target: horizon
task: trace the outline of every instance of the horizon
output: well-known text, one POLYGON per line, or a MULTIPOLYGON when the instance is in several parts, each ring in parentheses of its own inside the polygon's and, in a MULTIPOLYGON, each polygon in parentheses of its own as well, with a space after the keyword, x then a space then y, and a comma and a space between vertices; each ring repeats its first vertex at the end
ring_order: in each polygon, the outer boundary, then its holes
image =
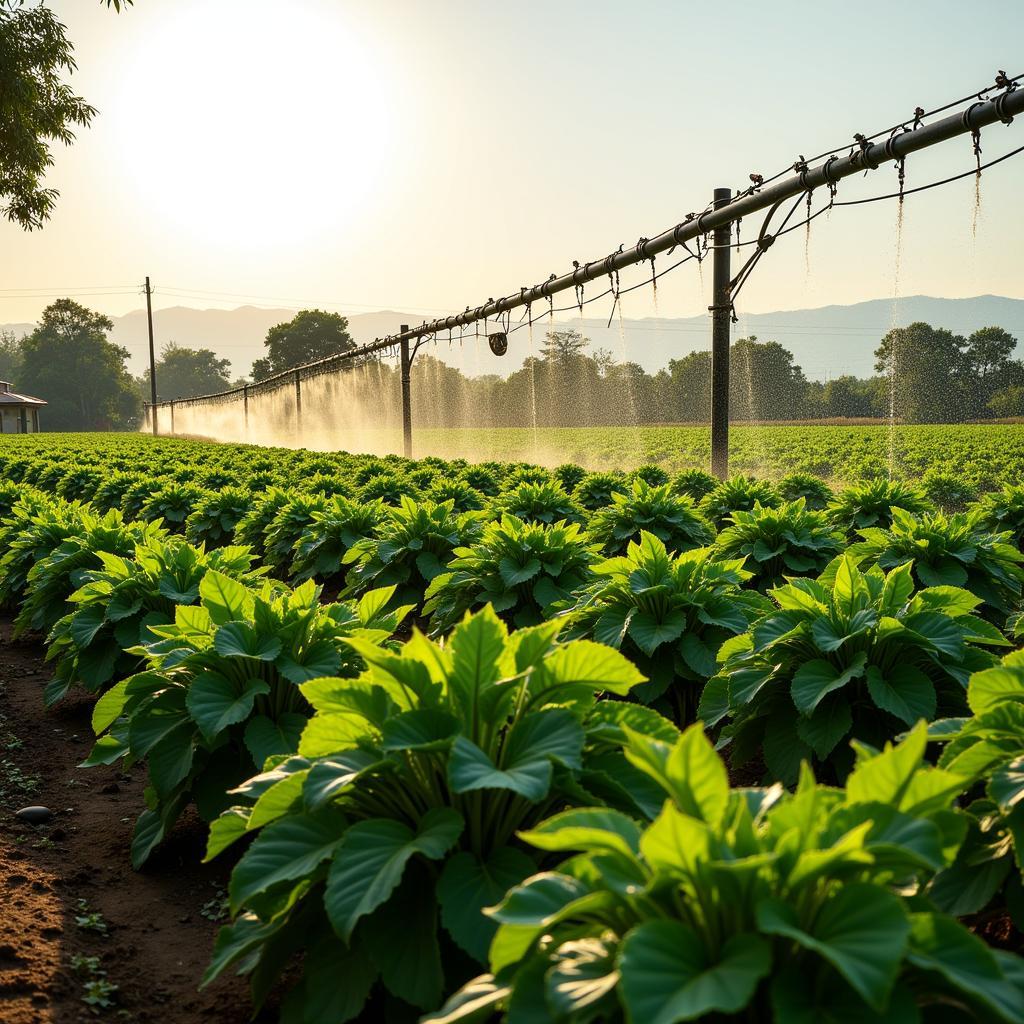
MULTIPOLYGON (((983 326, 1002 326, 1024 344, 1024 300, 989 293, 956 298, 921 294, 874 298, 853 303, 739 314, 732 332, 733 340, 754 336, 760 341, 779 341, 811 381, 848 375, 866 379, 874 375, 875 349, 888 329, 920 321, 965 337, 983 326), (994 303, 1021 303, 1009 316, 972 310, 969 305, 994 303), (876 307, 871 321, 836 323, 834 319, 865 307, 876 307), (922 312, 921 305, 948 304, 945 314, 933 309, 922 312), (838 343, 830 351, 821 344, 831 339, 838 343), (824 322, 814 323, 816 313, 824 322)), ((180 305, 153 311, 156 351, 171 342, 189 349, 207 349, 230 361, 235 379, 249 378, 252 360, 263 355, 264 333, 274 324, 290 320, 296 307, 243 305, 230 309, 180 305), (213 316, 213 324, 196 324, 197 318, 213 316), (177 319, 177 326, 168 326, 168 315, 177 319)), ((618 362, 638 362, 649 374, 668 366, 669 360, 709 348, 711 318, 701 313, 687 316, 623 317, 622 332, 599 316, 566 316, 536 321, 534 344, 553 327, 558 330, 578 329, 591 343, 591 351, 610 350, 618 362)), ((525 333, 511 335, 508 358, 497 360, 481 350, 470 331, 462 344, 451 348, 445 335, 423 349, 471 378, 494 374, 504 378, 519 369, 531 351, 525 333)), ((144 307, 113 316, 112 340, 129 348, 129 367, 140 377, 146 368, 144 307)), ((357 345, 365 344, 398 327, 400 321, 417 322, 410 312, 383 309, 349 314, 350 333, 357 345)), ((0 329, 27 335, 35 325, 29 323, 0 323, 0 329)), ((384 352, 385 361, 394 353, 384 352)))

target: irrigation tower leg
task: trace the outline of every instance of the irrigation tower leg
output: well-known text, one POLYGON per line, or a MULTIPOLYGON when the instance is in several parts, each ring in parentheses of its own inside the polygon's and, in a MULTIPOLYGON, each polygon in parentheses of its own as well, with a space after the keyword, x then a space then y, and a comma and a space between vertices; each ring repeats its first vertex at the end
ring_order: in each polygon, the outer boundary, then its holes
POLYGON ((244 440, 248 442, 249 434, 249 406, 248 385, 243 385, 242 391, 243 395, 244 436, 244 440))
MULTIPOLYGON (((403 338, 400 344, 401 358, 401 381, 402 411, 404 454, 406 458, 412 458, 412 428, 411 405, 411 359, 408 339, 403 338)), ((401 325, 400 333, 405 334, 409 329, 408 325, 401 325)))
POLYGON ((295 370, 295 433, 296 443, 301 442, 302 428, 302 396, 300 370, 295 370))
POLYGON ((175 409, 175 403, 173 398, 170 403, 170 432, 172 436, 175 432, 175 419, 174 415, 175 409))
MULTIPOLYGON (((731 316, 730 287, 731 274, 730 261, 731 223, 715 228, 713 236, 713 304, 710 308, 712 315, 711 419, 711 472, 720 479, 728 477, 729 443, 730 320, 731 316)), ((716 209, 728 204, 732 194, 730 188, 716 188, 714 192, 714 205, 716 209)))

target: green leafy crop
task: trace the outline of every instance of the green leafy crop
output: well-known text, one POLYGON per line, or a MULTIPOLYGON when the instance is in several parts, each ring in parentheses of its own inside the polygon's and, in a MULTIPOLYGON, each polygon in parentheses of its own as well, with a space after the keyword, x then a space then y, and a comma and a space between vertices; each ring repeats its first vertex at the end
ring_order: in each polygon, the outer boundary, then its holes
POLYGON ((1005 618, 1019 603, 1024 582, 1024 555, 1009 542, 1010 532, 992 533, 983 524, 980 511, 948 517, 941 513, 914 515, 894 507, 889 528, 867 528, 860 531, 862 540, 848 548, 848 554, 863 564, 877 564, 885 570, 912 560, 914 577, 922 586, 962 586, 975 594, 994 612, 1005 618))
POLYGON ((808 509, 820 511, 826 508, 832 500, 834 496, 832 489, 822 480, 818 477, 808 473, 795 472, 785 476, 777 482, 776 488, 783 500, 789 502, 803 498, 808 509))
POLYGON ((638 539, 641 533, 645 531, 659 538, 671 552, 681 552, 713 544, 715 537, 714 527, 698 512, 692 500, 672 493, 668 485, 653 486, 641 480, 636 480, 628 488, 612 493, 610 504, 595 511, 587 524, 588 535, 600 544, 605 556, 624 554, 630 542, 638 539))
POLYGON ((343 562, 349 566, 346 594, 358 595, 373 587, 392 586, 397 587, 397 598, 403 602, 420 606, 429 583, 442 573, 458 545, 470 543, 480 535, 482 524, 480 513, 457 513, 450 501, 439 504, 403 498, 398 507, 387 511, 370 536, 357 541, 349 548, 343 562))
POLYGON ((220 490, 211 492, 200 499, 186 520, 185 533, 186 539, 193 544, 204 544, 208 549, 233 544, 238 523, 252 507, 253 495, 247 488, 226 487, 220 490))
POLYGON ((289 503, 292 497, 292 492, 284 488, 272 486, 261 494, 253 494, 251 507, 238 523, 235 533, 235 542, 249 547, 257 557, 262 557, 265 551, 265 535, 276 515, 289 503))
POLYGON ((0 605, 15 608, 22 602, 30 571, 37 561, 56 550, 64 541, 78 532, 84 507, 77 503, 68 503, 52 499, 39 491, 27 490, 24 496, 16 502, 11 511, 0 526, 0 605))
POLYGON ((770 482, 739 475, 720 482, 716 488, 702 498, 698 506, 699 511, 718 528, 724 525, 732 513, 739 511, 750 511, 758 504, 764 507, 777 507, 783 500, 770 482))
POLYGON ((139 507, 138 518, 149 520, 161 518, 170 531, 184 534, 186 521, 195 508, 202 502, 210 497, 212 493, 194 484, 174 481, 165 484, 147 497, 139 507))
POLYGON ((798 578, 769 592, 778 608, 755 623, 750 631, 726 643, 720 652, 721 670, 705 687, 699 714, 709 727, 730 719, 721 736, 732 744, 732 763, 738 766, 761 751, 770 777, 790 784, 796 779, 802 759, 824 766, 839 780, 850 770, 847 738, 879 745, 921 719, 932 720, 939 714, 959 714, 963 710, 965 685, 972 671, 992 665, 994 657, 979 645, 1007 646, 1007 642, 993 626, 972 614, 980 599, 956 587, 927 588, 916 593, 909 563, 885 573, 877 566, 862 574, 852 557, 841 557, 830 582, 798 578))
POLYGON ((1008 654, 999 665, 972 675, 966 696, 972 717, 935 722, 929 736, 945 745, 939 763, 941 767, 974 779, 973 802, 968 806, 970 829, 955 862, 936 877, 931 888, 931 898, 946 911, 960 916, 977 913, 992 905, 997 892, 1002 897, 994 905, 1008 907, 1018 931, 1024 929, 1024 739, 1024 650, 1008 654))
POLYGON ((716 477, 703 470, 694 468, 683 470, 673 478, 671 485, 673 492, 688 497, 698 502, 717 488, 720 482, 716 477))
POLYGON ((1012 543, 1019 547, 1024 543, 1024 487, 1017 485, 1007 485, 1002 490, 984 495, 975 507, 981 514, 981 523, 994 532, 1010 531, 1012 543))
POLYGON ((840 491, 829 505, 827 511, 836 526, 853 538, 862 529, 872 527, 886 528, 892 523, 894 507, 918 515, 935 511, 933 504, 921 490, 903 482, 895 480, 877 479, 852 486, 840 491))
POLYGON ((596 472, 585 475, 576 486, 572 493, 573 500, 584 509, 592 512, 610 504, 612 495, 617 491, 624 491, 627 487, 629 482, 624 474, 608 472, 596 472))
POLYGON ((216 570, 208 570, 200 583, 200 604, 177 606, 173 624, 148 626, 155 639, 128 650, 146 659, 147 669, 113 686, 96 704, 92 723, 99 739, 86 765, 146 759, 148 769, 147 808, 138 820, 132 845, 132 864, 140 867, 191 799, 205 819, 211 820, 231 802, 225 792, 262 766, 269 757, 293 752, 311 708, 298 687, 307 680, 328 675, 356 675, 362 668, 361 658, 343 639, 358 638, 372 646, 386 641, 408 609, 385 615, 382 610, 393 594, 390 589, 369 593, 359 603, 319 604, 319 590, 311 581, 290 592, 266 582, 258 593, 216 570))
POLYGON ((745 558, 744 568, 753 574, 750 585, 760 589, 781 583, 789 575, 818 575, 843 548, 845 537, 833 527, 823 512, 807 510, 803 497, 775 508, 756 505, 752 511, 734 511, 719 534, 715 546, 722 558, 745 558))
POLYGON ((85 505, 76 520, 74 531, 54 549, 46 554, 40 553, 28 574, 26 588, 20 610, 15 620, 15 636, 29 630, 47 633, 69 610, 69 599, 85 580, 89 570, 101 568, 101 555, 130 555, 138 545, 165 537, 167 532, 154 523, 126 523, 120 511, 114 510, 98 515, 85 505))
POLYGON ((817 1024, 825 1021, 920 1022, 922 1009, 938 1003, 957 1007, 957 1021, 1024 1022, 1020 959, 991 949, 954 919, 935 910, 921 894, 930 876, 950 861, 963 837, 963 822, 950 803, 964 780, 951 772, 921 765, 926 742, 922 726, 901 745, 879 753, 862 747, 845 789, 820 787, 805 765, 795 794, 773 788, 730 790, 724 768, 697 725, 672 746, 631 732, 627 757, 661 787, 667 797, 658 818, 643 830, 630 818, 606 809, 569 810, 522 834, 541 850, 574 855, 556 870, 534 874, 486 912, 500 926, 490 946, 490 972, 469 983, 424 1023, 445 1024, 482 1020, 667 1024, 690 1020, 766 1024, 817 1024))
POLYGON ((511 515, 525 522, 551 525, 558 522, 569 522, 582 523, 583 511, 556 481, 546 480, 537 483, 526 481, 512 489, 504 491, 494 502, 495 512, 511 515))
POLYGON ((592 564, 597 558, 597 545, 591 543, 578 525, 561 523, 551 526, 525 522, 506 513, 499 521, 486 524, 479 539, 469 546, 456 548, 446 571, 434 578, 427 590, 423 613, 431 617, 432 631, 442 634, 459 622, 467 611, 491 604, 502 617, 517 626, 534 625, 547 618, 590 578, 592 564))
MULTIPOLYGON (((357 680, 314 679, 300 688, 316 711, 300 738, 297 755, 281 761, 234 791, 246 803, 229 809, 212 827, 208 857, 250 832, 258 835, 232 872, 229 891, 235 923, 221 931, 207 983, 236 961, 252 973, 257 999, 288 965, 286 956, 308 949, 301 979, 285 1000, 284 1019, 344 1021, 355 1018, 375 981, 403 1002, 429 1010, 484 959, 496 927, 480 910, 535 870, 535 861, 515 835, 538 824, 550 810, 592 798, 587 784, 607 785, 613 774, 630 813, 642 813, 622 782, 635 779, 638 793, 650 788, 618 751, 630 704, 617 716, 595 701, 598 691, 625 695, 643 676, 620 654, 587 641, 556 645, 557 624, 551 623, 510 634, 489 608, 458 624, 443 647, 417 633, 400 651, 387 651, 355 638, 349 642, 368 664, 357 680)), ((675 731, 648 710, 643 722, 661 735, 675 731)))
POLYGON ((360 503, 338 496, 329 500, 324 509, 312 511, 312 521, 306 525, 294 546, 292 562, 292 576, 298 583, 312 578, 322 582, 341 580, 346 570, 343 563, 347 553, 354 544, 372 534, 385 514, 385 508, 381 502, 360 503))
POLYGON ((190 545, 178 536, 149 535, 145 543, 137 545, 131 558, 104 551, 97 552, 99 567, 83 572, 80 588, 67 598, 73 610, 55 623, 48 639, 47 660, 56 663, 55 678, 44 688, 44 700, 49 706, 63 698, 74 684, 94 694, 142 668, 141 656, 127 652, 149 637, 148 626, 173 623, 177 605, 194 605, 199 599, 199 585, 210 568, 248 585, 257 584, 266 569, 252 567, 253 558, 247 548, 227 547, 210 552, 190 545))
POLYGON ((292 572, 295 549, 308 528, 315 522, 315 516, 327 510, 330 499, 321 494, 293 491, 274 513, 265 526, 262 539, 262 553, 265 564, 282 579, 288 578, 292 572))
POLYGON ((742 588, 750 574, 743 569, 742 560, 719 561, 713 549, 696 549, 677 555, 670 554, 660 539, 644 532, 638 542, 630 543, 626 555, 612 558, 593 566, 594 581, 580 592, 575 605, 568 612, 567 637, 588 637, 622 651, 649 679, 635 690, 636 697, 648 703, 657 702, 680 723, 693 722, 703 683, 716 671, 716 657, 723 641, 746 630, 752 621, 769 606, 762 596, 742 588))

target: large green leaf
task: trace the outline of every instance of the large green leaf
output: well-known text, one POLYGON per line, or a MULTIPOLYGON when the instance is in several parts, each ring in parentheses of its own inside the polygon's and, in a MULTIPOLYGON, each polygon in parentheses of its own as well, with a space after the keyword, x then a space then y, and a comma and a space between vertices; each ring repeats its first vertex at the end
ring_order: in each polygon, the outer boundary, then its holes
POLYGON ((329 806, 316 814, 290 815, 265 827, 240 860, 231 875, 229 893, 232 907, 236 910, 253 896, 283 881, 299 879, 312 873, 323 861, 332 856, 344 837, 348 822, 344 814, 329 806))
POLYGON ((187 723, 181 723, 167 734, 148 751, 147 764, 150 782, 161 799, 167 799, 178 785, 187 777, 192 767, 196 747, 197 735, 194 727, 187 723))
POLYGON ((391 716, 384 724, 382 731, 382 749, 389 751, 413 750, 424 751, 447 749, 459 729, 460 722, 454 715, 438 709, 421 708, 391 716))
POLYGON ((919 968, 939 973, 960 995, 1000 1020, 1017 1024, 1024 1022, 1024 991, 1008 979, 992 952, 983 941, 950 917, 941 914, 915 913, 910 916, 911 931, 907 959, 919 968))
POLYGON ((577 640, 555 650, 544 662, 545 676, 556 683, 584 685, 602 692, 625 695, 636 685, 645 681, 645 676, 634 666, 632 662, 617 650, 589 640, 577 640))
POLYGON ((920 766, 927 742, 927 727, 922 723, 911 730, 904 741, 896 745, 888 745, 880 754, 859 760, 848 778, 846 788, 847 802, 851 804, 876 801, 889 804, 899 809, 920 766))
POLYGON ((261 635, 249 622, 228 622, 219 627, 214 637, 214 648, 216 652, 227 657, 248 657, 264 661, 273 661, 281 651, 281 641, 277 636, 261 635))
POLYGON ((498 905, 487 910, 488 915, 503 925, 524 926, 536 929, 548 928, 562 918, 569 909, 593 903, 603 903, 602 897, 606 894, 592 890, 586 883, 568 875, 556 872, 542 872, 527 879, 521 884, 512 887, 498 905))
POLYGON ((794 703, 801 714, 808 716, 812 714, 820 701, 829 693, 842 687, 865 672, 867 654, 861 651, 850 662, 845 669, 841 670, 828 661, 816 659, 805 663, 794 673, 791 688, 791 692, 794 703))
POLYGON ((347 947, 333 935, 316 934, 309 946, 303 964, 302 976, 298 984, 288 993, 283 1002, 279 1024, 318 1024, 328 1021, 332 1024, 344 1024, 359 1015, 376 979, 376 973, 365 952, 357 947, 347 947))
POLYGON ((566 709, 550 708, 523 716, 509 731, 505 740, 504 760, 509 765, 522 763, 539 758, 548 758, 568 768, 580 770, 585 737, 583 728, 576 716, 566 709))
POLYGON ((810 717, 800 717, 796 726, 800 739, 811 747, 818 758, 822 759, 827 758, 837 745, 850 731, 852 724, 852 715, 850 703, 842 693, 833 693, 819 703, 810 717))
POLYGON ((335 644, 328 640, 322 639, 316 641, 301 651, 284 650, 277 656, 275 664, 281 674, 292 683, 299 684, 321 677, 334 677, 338 671, 341 663, 340 652, 335 644))
POLYGON ((444 977, 438 940, 437 907, 430 878, 425 871, 416 871, 413 864, 389 900, 363 921, 357 936, 357 943, 364 945, 385 986, 397 997, 422 1009, 437 1007, 443 993, 444 977))
POLYGON ((353 749, 333 754, 314 763, 305 779, 303 787, 303 798, 309 810, 316 810, 342 793, 364 774, 380 769, 387 764, 375 752, 359 749, 353 749))
POLYGON ((189 689, 186 701, 190 713, 207 740, 212 740, 228 726, 243 721, 249 717, 253 710, 255 697, 270 693, 270 686, 264 679, 252 678, 242 681, 230 678, 215 672, 209 671, 197 675, 189 689))
POLYGON ((899 718, 911 726, 921 719, 929 721, 935 716, 937 701, 934 685, 923 672, 909 664, 897 664, 883 672, 875 666, 869 666, 866 675, 868 691, 877 706, 899 718))
POLYGON ((640 830, 636 823, 626 815, 609 808, 577 808, 565 811, 548 818, 533 828, 519 834, 523 840, 540 849, 565 852, 578 851, 616 853, 632 858, 639 852, 640 830))
POLYGON ((856 613, 866 607, 870 601, 870 593, 864 577, 851 556, 843 556, 839 558, 833 586, 833 603, 835 608, 847 620, 851 619, 856 613))
POLYGON ((129 727, 129 741, 134 755, 140 758, 146 756, 151 748, 181 724, 191 720, 185 705, 186 692, 180 688, 173 688, 157 695, 132 715, 129 727))
POLYGON ((469 982, 447 1000, 440 1010, 421 1018, 421 1024, 480 1024, 492 1020, 497 1006, 509 997, 511 990, 510 986, 496 984, 493 974, 485 974, 469 982))
POLYGON ((672 643, 681 637, 687 625, 686 615, 680 608, 660 618, 651 612, 639 611, 634 614, 629 622, 628 633, 643 653, 651 657, 659 647, 667 643, 672 643))
POLYGON ((242 806, 230 807, 211 823, 203 863, 209 862, 246 833, 250 814, 250 808, 242 806))
POLYGON ((823 904, 810 928, 802 928, 792 905, 776 900, 763 900, 756 909, 758 927, 764 933, 786 936, 804 947, 819 954, 835 967, 868 1004, 879 1011, 885 1007, 899 971, 910 932, 910 925, 900 900, 882 888, 868 883, 851 883, 838 890, 823 904))
POLYGON ((519 762, 507 761, 504 768, 499 769, 485 751, 461 734, 455 739, 448 762, 448 780, 454 793, 463 793, 479 789, 508 789, 534 802, 544 799, 550 788, 552 773, 552 763, 546 756, 530 757, 528 752, 519 762))
POLYGON ((1000 766, 993 772, 988 785, 988 792, 991 798, 997 803, 1004 814, 1009 814, 1020 805, 1024 797, 1024 757, 1018 757, 1000 766))
POLYGON ((704 941, 691 929, 677 920, 646 921, 631 932, 623 943, 619 960, 622 999, 630 1021, 645 1024, 674 1024, 679 1021, 697 1020, 714 1013, 732 1014, 740 1012, 750 1002, 759 983, 771 971, 771 944, 755 934, 732 935, 723 945, 718 956, 713 959, 704 941))
POLYGON ((486 962, 488 949, 497 927, 497 923, 483 914, 484 908, 498 903, 511 888, 518 884, 534 870, 534 863, 523 851, 510 847, 500 847, 485 860, 468 851, 459 852, 447 861, 437 884, 437 895, 440 905, 442 923, 459 946, 481 963, 486 962))
POLYGON ((244 735, 244 742, 258 768, 262 768, 268 757, 295 752, 299 745, 299 739, 308 720, 304 715, 294 712, 287 712, 275 719, 262 715, 257 715, 247 723, 244 735))
POLYGON ((478 713, 481 699, 502 677, 501 661, 508 633, 505 626, 490 607, 485 606, 483 610, 457 625, 449 637, 448 646, 452 658, 449 686, 457 707, 467 721, 474 721, 478 713))
POLYGON ((270 922, 264 922, 254 914, 248 912, 242 914, 232 923, 221 928, 217 935, 212 959, 207 967, 200 987, 203 988, 219 976, 226 968, 259 948, 286 924, 286 919, 280 919, 270 922))
POLYGON ((203 606, 209 612, 212 622, 219 626, 231 621, 244 621, 252 618, 254 602, 253 595, 244 585, 216 570, 210 569, 205 574, 199 588, 203 606))
POLYGON ((458 839, 463 827, 462 816, 450 808, 434 808, 422 818, 415 832, 402 822, 389 819, 372 819, 360 822, 349 829, 330 867, 324 900, 328 915, 336 932, 348 942, 360 918, 372 912, 389 898, 401 880, 409 859, 417 854, 433 860, 441 859, 458 839))
POLYGON ((621 977, 616 964, 616 948, 596 938, 585 938, 560 946, 556 963, 546 972, 545 985, 548 1006, 563 1019, 583 1022, 603 1019, 609 1013, 616 1013, 618 1006, 616 991, 621 977))

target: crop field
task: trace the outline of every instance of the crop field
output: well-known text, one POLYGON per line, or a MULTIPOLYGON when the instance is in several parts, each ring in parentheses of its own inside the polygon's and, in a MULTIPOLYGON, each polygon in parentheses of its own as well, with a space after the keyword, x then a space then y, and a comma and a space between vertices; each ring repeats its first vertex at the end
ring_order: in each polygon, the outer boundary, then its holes
MULTIPOLYGON (((188 982, 223 987, 236 972, 248 979, 253 1013, 294 1024, 388 1021, 629 1022, 1024 1021, 1024 784, 1024 485, 1024 427, 852 427, 736 428, 730 480, 709 477, 704 429, 644 428, 640 459, 623 458, 635 432, 594 429, 538 432, 548 467, 500 457, 523 450, 522 431, 465 432, 461 446, 492 456, 481 462, 295 450, 116 434, 0 436, 0 594, 13 639, 45 650, 51 671, 34 696, 53 718, 87 702, 93 735, 85 752, 68 749, 64 772, 87 778, 112 766, 145 776, 125 857, 142 877, 174 876, 192 866, 163 855, 182 833, 201 827, 205 854, 226 888, 206 971, 188 982)), ((113 1004, 118 957, 90 964, 98 1014, 113 1004)), ((101 927, 82 905, 78 928, 101 927)))
MULTIPOLYGON (((734 426, 730 430, 730 467, 735 472, 775 478, 794 472, 810 473, 839 484, 885 476, 916 480, 930 472, 957 474, 964 482, 983 490, 1022 479, 1024 472, 1024 425, 845 425, 734 426)), ((506 461, 525 459, 554 467, 567 460, 596 470, 611 470, 655 463, 671 473, 690 468, 707 468, 711 457, 708 426, 643 426, 551 428, 428 429, 415 431, 417 446, 443 456, 506 461)))
MULTIPOLYGON (((884 476, 918 481, 928 473, 952 474, 975 489, 986 490, 1024 478, 1024 424, 924 425, 881 424, 753 426, 733 424, 730 433, 730 464, 732 471, 775 479, 793 472, 811 473, 838 485, 884 476)), ((669 473, 710 465, 710 447, 708 426, 660 426, 500 428, 414 428, 416 450, 443 458, 509 462, 523 460, 552 467, 570 461, 592 470, 632 469, 645 464, 656 464, 669 473)), ((400 430, 358 430, 360 450, 380 453, 401 450, 400 430)), ((309 442, 312 447, 336 448, 340 439, 334 435, 317 438, 314 433, 309 442)))

